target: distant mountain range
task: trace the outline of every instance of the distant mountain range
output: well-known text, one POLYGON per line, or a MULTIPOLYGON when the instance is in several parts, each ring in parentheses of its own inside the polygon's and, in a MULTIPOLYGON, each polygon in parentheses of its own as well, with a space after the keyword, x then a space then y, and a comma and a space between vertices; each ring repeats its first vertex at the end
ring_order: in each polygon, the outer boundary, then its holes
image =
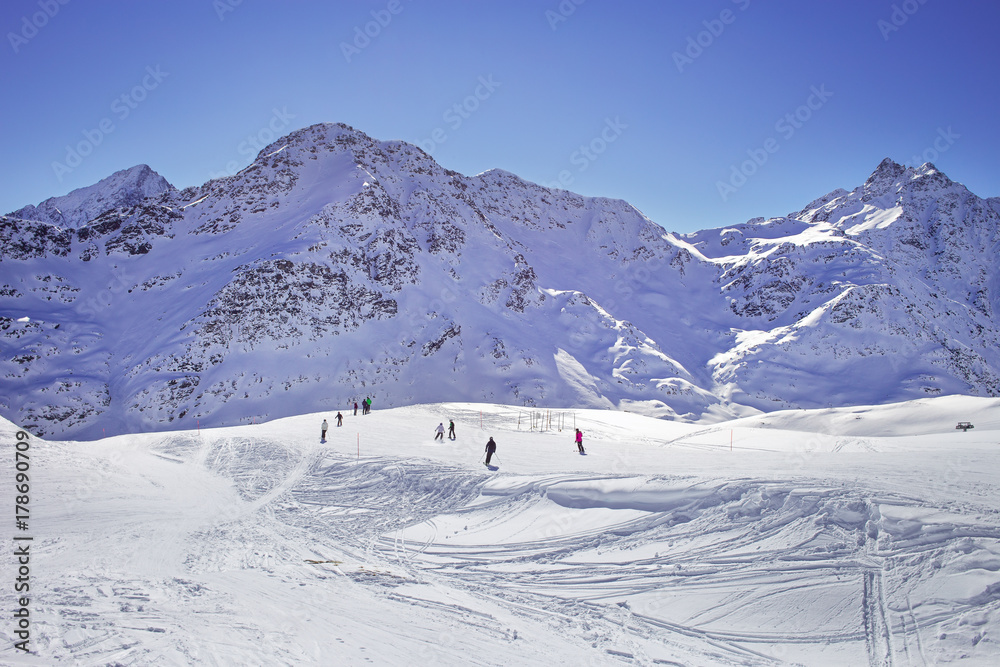
POLYGON ((464 400, 550 407, 602 407, 686 420, 711 420, 787 408, 878 404, 944 394, 1000 396, 1000 270, 1000 198, 981 199, 928 164, 912 170, 885 159, 865 183, 852 191, 836 190, 787 216, 683 235, 666 232, 626 202, 544 188, 497 169, 470 177, 443 168, 415 145, 378 141, 343 124, 322 124, 296 131, 261 151, 254 163, 236 175, 178 191, 144 164, 0 218, 0 414, 37 434, 84 439, 125 432, 233 424, 316 411, 336 411, 372 395, 375 408, 427 402, 464 400))

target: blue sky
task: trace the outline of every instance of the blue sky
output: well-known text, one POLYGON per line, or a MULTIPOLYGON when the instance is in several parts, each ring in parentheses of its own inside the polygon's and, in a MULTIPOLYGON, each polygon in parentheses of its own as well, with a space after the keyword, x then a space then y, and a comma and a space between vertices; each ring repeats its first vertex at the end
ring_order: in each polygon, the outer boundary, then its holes
POLYGON ((95 182, 117 170, 145 162, 179 188, 249 165, 260 142, 317 122, 344 122, 378 139, 400 139, 419 144, 444 166, 469 175, 500 167, 526 179, 587 194, 626 199, 668 230, 687 232, 789 213, 835 188, 859 186, 885 156, 908 165, 927 159, 980 196, 1000 196, 1000 129, 997 119, 1000 4, 989 0, 847 0, 836 2, 733 0, 611 2, 607 0, 345 0, 341 1, 187 0, 148 2, 62 0, 6 0, 0 9, 0 66, 7 98, 0 111, 4 151, 0 211, 7 212, 95 182))

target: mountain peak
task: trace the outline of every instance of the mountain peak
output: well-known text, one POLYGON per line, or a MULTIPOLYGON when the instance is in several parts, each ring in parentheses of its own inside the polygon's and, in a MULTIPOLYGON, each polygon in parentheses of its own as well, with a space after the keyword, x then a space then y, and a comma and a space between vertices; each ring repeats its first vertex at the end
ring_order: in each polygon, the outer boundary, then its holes
POLYGON ((74 190, 65 195, 50 198, 37 205, 30 205, 11 213, 8 217, 30 221, 41 222, 72 229, 85 224, 105 211, 121 207, 134 205, 146 198, 174 188, 170 183, 147 165, 140 164, 130 168, 118 171, 92 185, 74 190))
POLYGON ((894 161, 889 158, 885 158, 862 186, 862 190, 866 201, 905 189, 914 188, 922 191, 947 188, 955 184, 931 162, 926 162, 918 167, 907 167, 894 161))
POLYGON ((350 156, 351 160, 378 180, 387 174, 385 167, 389 166, 389 171, 413 172, 427 174, 454 174, 443 168, 427 153, 415 145, 399 140, 377 140, 361 131, 343 123, 319 123, 292 132, 278 139, 259 152, 252 167, 276 166, 285 163, 298 166, 309 160, 322 160, 326 156, 350 156))
POLYGON ((887 157, 883 159, 875 170, 866 181, 863 187, 867 191, 871 191, 875 190, 882 191, 896 182, 906 173, 907 168, 887 157))
MULTIPOLYGON (((314 143, 320 140, 324 140, 329 143, 334 143, 339 138, 346 135, 355 138, 370 138, 366 134, 344 123, 327 123, 314 124, 294 131, 277 139, 272 145, 294 145, 314 143)), ((261 153, 266 153, 269 147, 265 147, 261 153)))

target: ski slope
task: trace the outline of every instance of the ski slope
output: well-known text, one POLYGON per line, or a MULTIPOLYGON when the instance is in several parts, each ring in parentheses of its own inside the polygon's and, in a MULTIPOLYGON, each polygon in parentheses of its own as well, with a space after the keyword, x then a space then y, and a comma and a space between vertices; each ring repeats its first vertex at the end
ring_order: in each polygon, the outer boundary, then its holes
MULTIPOLYGON (((709 426, 675 423, 619 412, 592 410, 527 412, 508 406, 446 403, 351 414, 320 443, 319 424, 337 411, 230 428, 118 436, 92 442, 32 441, 32 657, 14 652, 11 621, 6 621, 3 664, 156 665, 873 665, 998 664, 1000 621, 1000 399, 945 397, 877 407, 773 413, 709 426), (498 441, 498 470, 480 464, 489 436, 498 441), (435 426, 456 421, 458 440, 433 441, 435 426), (583 429, 587 456, 575 453, 573 426, 583 429), (970 432, 955 431, 957 420, 976 424, 970 432)), ((0 421, 0 439, 13 443, 16 427, 0 421)), ((9 582, 15 567, 11 555, 1 559, 9 582)))

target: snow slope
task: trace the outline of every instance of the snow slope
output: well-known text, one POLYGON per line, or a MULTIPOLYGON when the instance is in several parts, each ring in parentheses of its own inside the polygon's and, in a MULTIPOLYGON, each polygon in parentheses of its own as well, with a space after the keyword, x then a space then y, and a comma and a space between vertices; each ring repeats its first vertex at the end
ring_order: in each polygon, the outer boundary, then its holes
POLYGON ((398 141, 379 141, 343 124, 322 124, 298 130, 261 151, 254 163, 236 175, 178 191, 141 166, 65 198, 76 213, 74 227, 53 226, 45 206, 0 220, 0 414, 41 434, 84 439, 140 431, 231 425, 316 411, 374 394, 377 407, 460 400, 624 410, 685 421, 715 421, 777 410, 878 404, 944 395, 1000 396, 1000 280, 995 259, 1000 248, 1000 200, 977 197, 933 168, 906 169, 886 159, 862 187, 831 192, 795 214, 682 236, 668 233, 627 203, 541 187, 498 169, 469 177, 444 169, 417 147, 398 141))
MULTIPOLYGON (((784 411, 713 425, 684 424, 608 410, 533 410, 493 404, 449 403, 393 408, 355 417, 352 413, 320 444, 318 423, 336 410, 238 427, 124 435, 88 442, 32 439, 32 657, 15 655, 7 619, 4 664, 319 665, 335 664, 550 665, 608 664, 761 665, 997 665, 1000 600, 1000 400, 945 396, 899 404, 835 410, 784 411), (499 470, 488 470, 479 462, 487 436, 498 441, 499 470), (459 439, 435 443, 434 426, 453 417, 459 439), (587 456, 575 453, 573 426, 583 429, 587 456), (968 433, 954 430, 959 420, 976 424, 968 433)), ((13 443, 15 427, 0 421, 0 438, 13 443)), ((10 554, 1 560, 9 578, 13 566, 10 554)))

